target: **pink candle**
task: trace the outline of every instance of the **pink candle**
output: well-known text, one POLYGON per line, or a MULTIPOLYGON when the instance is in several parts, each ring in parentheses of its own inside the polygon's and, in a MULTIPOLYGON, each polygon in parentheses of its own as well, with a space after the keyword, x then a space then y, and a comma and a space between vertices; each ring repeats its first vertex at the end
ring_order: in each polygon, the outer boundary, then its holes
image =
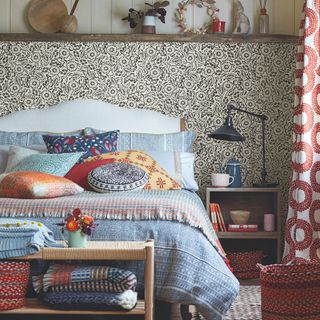
POLYGON ((275 230, 275 215, 270 213, 266 213, 265 215, 264 213, 264 231, 266 231, 270 232, 275 230))

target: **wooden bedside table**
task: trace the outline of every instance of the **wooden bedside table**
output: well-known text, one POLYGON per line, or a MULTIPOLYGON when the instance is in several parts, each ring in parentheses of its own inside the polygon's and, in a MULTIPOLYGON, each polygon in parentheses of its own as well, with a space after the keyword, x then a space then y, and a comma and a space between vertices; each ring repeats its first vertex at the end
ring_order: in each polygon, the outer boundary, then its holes
POLYGON ((248 224, 258 224, 258 232, 217 232, 219 238, 223 246, 226 251, 241 251, 262 250, 267 256, 266 263, 279 263, 281 260, 281 228, 280 205, 280 188, 221 188, 207 187, 206 192, 206 205, 208 213, 210 215, 209 203, 218 203, 220 207, 226 226, 232 223, 229 213, 230 210, 249 210, 251 213, 248 224), (271 213, 275 214, 275 230, 272 232, 263 231, 264 213, 271 213))

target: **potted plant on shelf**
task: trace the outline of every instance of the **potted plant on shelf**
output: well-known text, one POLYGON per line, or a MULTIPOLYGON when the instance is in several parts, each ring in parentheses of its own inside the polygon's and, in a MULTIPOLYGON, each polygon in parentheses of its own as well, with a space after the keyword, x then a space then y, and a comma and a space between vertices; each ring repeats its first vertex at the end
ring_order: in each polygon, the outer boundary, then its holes
POLYGON ((158 1, 153 4, 147 3, 144 4, 149 7, 146 12, 138 11, 132 8, 129 9, 128 16, 123 18, 122 20, 128 20, 130 28, 134 28, 138 25, 139 21, 143 18, 142 33, 149 34, 156 34, 156 17, 163 23, 165 23, 166 10, 164 8, 169 5, 169 1, 158 1))

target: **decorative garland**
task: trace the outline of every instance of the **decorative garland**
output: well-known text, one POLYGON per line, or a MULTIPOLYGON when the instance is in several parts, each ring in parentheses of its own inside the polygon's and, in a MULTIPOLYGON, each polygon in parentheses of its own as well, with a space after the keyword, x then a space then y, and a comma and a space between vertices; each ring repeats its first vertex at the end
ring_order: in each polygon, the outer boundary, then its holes
POLYGON ((216 8, 215 2, 216 4, 215 0, 184 0, 186 1, 179 2, 175 14, 175 18, 178 25, 182 30, 185 33, 202 34, 206 34, 211 25, 211 21, 214 19, 217 19, 217 14, 220 10, 216 8), (205 24, 202 28, 192 28, 187 26, 186 22, 185 11, 186 13, 188 5, 195 5, 200 8, 204 7, 205 8, 207 9, 207 13, 211 18, 210 22, 205 24))

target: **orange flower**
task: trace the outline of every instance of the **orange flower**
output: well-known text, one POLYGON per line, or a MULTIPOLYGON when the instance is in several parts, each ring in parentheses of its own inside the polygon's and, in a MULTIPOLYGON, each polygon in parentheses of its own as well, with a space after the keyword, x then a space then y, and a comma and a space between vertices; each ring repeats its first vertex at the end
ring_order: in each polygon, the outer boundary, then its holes
POLYGON ((67 222, 66 225, 66 229, 71 232, 77 231, 79 229, 79 225, 77 221, 75 220, 71 220, 67 222))
POLYGON ((83 218, 83 223, 87 225, 91 225, 92 224, 94 219, 93 218, 92 216, 84 215, 83 218))

